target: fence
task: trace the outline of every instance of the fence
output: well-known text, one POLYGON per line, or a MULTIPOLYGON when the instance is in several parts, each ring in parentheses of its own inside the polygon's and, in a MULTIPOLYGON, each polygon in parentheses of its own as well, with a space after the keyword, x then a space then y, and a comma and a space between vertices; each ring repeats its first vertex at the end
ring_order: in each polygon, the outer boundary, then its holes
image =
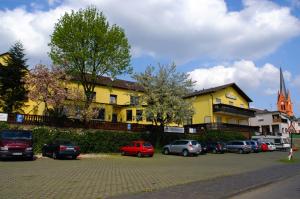
POLYGON ((131 123, 123 123, 117 122, 119 123, 109 122, 105 121, 93 120, 86 122, 81 121, 77 119, 63 118, 58 118, 47 116, 34 115, 20 114, 10 114, 9 113, 7 122, 10 124, 34 125, 41 126, 50 126, 71 128, 85 128, 100 129, 107 130, 126 131, 141 132, 146 131, 151 128, 152 125, 146 125, 134 123, 130 124, 131 123))

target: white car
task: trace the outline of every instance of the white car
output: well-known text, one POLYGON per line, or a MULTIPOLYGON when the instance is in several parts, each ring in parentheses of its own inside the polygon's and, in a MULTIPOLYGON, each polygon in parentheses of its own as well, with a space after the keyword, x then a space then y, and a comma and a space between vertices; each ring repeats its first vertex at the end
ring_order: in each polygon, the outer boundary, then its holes
POLYGON ((270 142, 266 142, 266 143, 268 146, 268 150, 271 151, 275 151, 276 149, 276 147, 274 143, 270 142))

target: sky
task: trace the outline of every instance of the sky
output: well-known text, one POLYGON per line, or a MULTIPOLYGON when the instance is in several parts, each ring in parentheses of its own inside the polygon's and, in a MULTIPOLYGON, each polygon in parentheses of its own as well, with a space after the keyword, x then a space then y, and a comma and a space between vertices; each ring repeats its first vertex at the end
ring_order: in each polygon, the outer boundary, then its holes
MULTIPOLYGON (((130 43, 132 59, 131 64, 135 72, 143 72, 148 65, 169 64, 174 62, 177 66, 178 71, 188 73, 195 82, 195 90, 217 86, 228 83, 235 82, 253 101, 250 107, 263 109, 276 110, 277 95, 279 87, 279 67, 283 69, 286 86, 290 92, 296 116, 300 118, 300 0, 148 0, 51 0, 0 0, 0 54, 8 51, 9 47, 19 40, 23 43, 30 68, 39 63, 51 65, 51 61, 48 55, 49 49, 48 45, 55 23, 64 13, 94 5, 106 16, 110 24, 116 24, 124 29, 130 43)), ((131 80, 130 76, 126 75, 119 77, 131 80)))

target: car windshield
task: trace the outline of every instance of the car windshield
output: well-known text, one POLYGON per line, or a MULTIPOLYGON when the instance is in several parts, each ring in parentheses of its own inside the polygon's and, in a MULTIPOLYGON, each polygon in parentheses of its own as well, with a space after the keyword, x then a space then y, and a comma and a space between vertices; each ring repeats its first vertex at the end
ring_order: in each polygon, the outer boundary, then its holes
POLYGON ((191 141, 192 145, 197 145, 199 143, 196 141, 192 141, 192 143, 191 141))
POLYGON ((32 139, 32 134, 30 132, 14 131, 5 131, 1 133, 1 138, 4 139, 32 139))

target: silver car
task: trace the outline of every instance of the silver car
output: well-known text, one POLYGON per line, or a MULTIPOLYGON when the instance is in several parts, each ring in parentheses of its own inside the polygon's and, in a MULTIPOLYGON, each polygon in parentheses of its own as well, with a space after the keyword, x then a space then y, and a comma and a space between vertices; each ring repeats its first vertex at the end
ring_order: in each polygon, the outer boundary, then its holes
POLYGON ((198 141, 194 140, 177 140, 167 145, 166 144, 163 148, 163 154, 167 155, 168 154, 181 154, 186 157, 186 156, 193 155, 198 155, 200 154, 202 149, 201 146, 201 145, 198 141))
POLYGON ((247 142, 245 141, 239 140, 235 140, 237 141, 231 141, 227 143, 227 150, 231 152, 237 152, 241 154, 244 153, 249 153, 251 152, 252 146, 247 144, 247 142))

